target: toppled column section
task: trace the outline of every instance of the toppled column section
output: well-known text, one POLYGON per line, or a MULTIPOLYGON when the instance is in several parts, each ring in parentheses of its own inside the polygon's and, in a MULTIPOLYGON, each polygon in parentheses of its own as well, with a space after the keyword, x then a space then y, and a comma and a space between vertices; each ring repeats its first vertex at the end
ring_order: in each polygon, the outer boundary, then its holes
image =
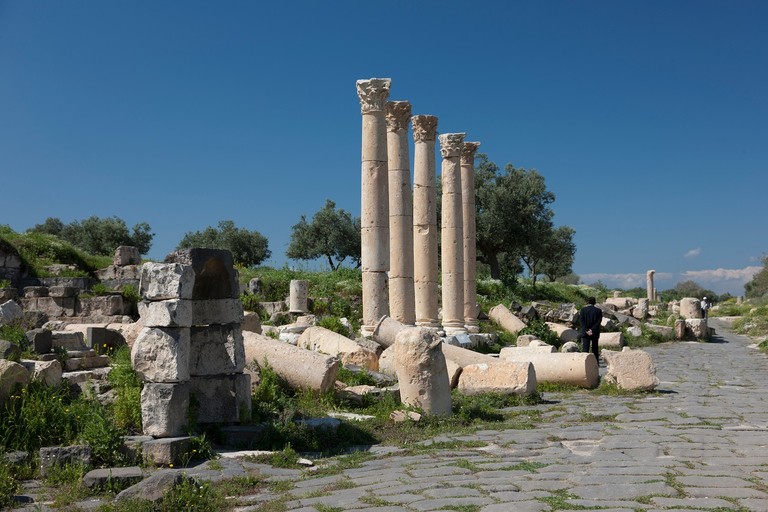
POLYGON ((413 327, 403 330, 398 334, 394 347, 398 380, 400 384, 401 399, 404 404, 419 407, 427 414, 442 415, 451 415, 452 411, 451 390, 445 358, 441 350, 442 343, 436 333, 426 328, 418 327, 413 327))
POLYGON ((641 350, 631 350, 627 346, 620 352, 605 350, 600 352, 606 363, 606 373, 605 378, 607 382, 615 383, 618 387, 628 390, 642 390, 649 391, 655 389, 659 384, 654 364, 650 354, 641 350))
POLYGON ((359 345, 353 340, 323 327, 315 326, 307 329, 302 333, 298 340, 297 346, 303 348, 319 352, 337 357, 341 360, 342 364, 351 364, 367 368, 374 371, 378 371, 378 357, 376 353, 359 345))
POLYGON ((505 352, 505 361, 530 361, 534 366, 538 381, 555 382, 560 382, 586 388, 595 388, 599 382, 599 372, 597 358, 591 353, 559 353, 545 354, 510 352, 505 352))
POLYGON ((486 393, 496 393, 506 395, 529 395, 535 392, 537 388, 537 380, 533 364, 526 362, 509 362, 500 361, 490 364, 482 363, 465 366, 460 376, 457 389, 470 396, 486 393))
POLYGON ((502 327, 511 333, 515 333, 525 328, 526 324, 503 305, 499 304, 491 309, 488 314, 490 318, 502 327))

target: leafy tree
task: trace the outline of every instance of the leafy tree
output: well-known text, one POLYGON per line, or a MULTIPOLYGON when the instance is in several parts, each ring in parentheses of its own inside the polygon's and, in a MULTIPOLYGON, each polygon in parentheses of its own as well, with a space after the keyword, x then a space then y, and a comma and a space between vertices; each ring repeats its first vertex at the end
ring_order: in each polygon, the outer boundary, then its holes
POLYGON ((204 231, 187 232, 177 246, 178 249, 185 248, 199 247, 229 250, 232 254, 234 262, 248 267, 258 265, 271 256, 271 252, 268 248, 268 239, 255 230, 251 231, 243 228, 237 228, 232 220, 225 220, 218 223, 218 228, 208 226, 204 231))
POLYGON ((353 217, 350 212, 340 209, 336 209, 336 203, 327 198, 326 204, 313 215, 311 222, 307 222, 306 216, 302 214, 300 222, 292 226, 291 242, 285 255, 290 259, 311 260, 325 256, 334 271, 348 256, 356 263, 356 267, 360 267, 361 249, 361 225, 359 217, 353 217))
POLYGON ((686 297, 698 298, 701 299, 706 296, 710 300, 715 301, 719 300, 717 295, 714 291, 704 288, 693 280, 688 280, 677 283, 673 289, 666 290, 660 293, 664 300, 679 300, 686 297))
POLYGON ((39 233, 54 235, 61 239, 86 252, 98 255, 112 255, 117 247, 121 245, 136 246, 141 254, 149 253, 154 235, 146 222, 137 223, 130 232, 124 220, 116 216, 100 219, 97 215, 80 221, 74 221, 69 224, 64 225, 59 218, 47 218, 43 224, 36 224, 34 228, 29 229, 28 232, 39 233))
POLYGON ((768 255, 762 254, 761 261, 764 267, 754 275, 752 280, 744 285, 745 295, 748 298, 755 298, 760 297, 768 293, 768 255))
POLYGON ((550 231, 541 241, 543 247, 540 253, 542 255, 538 265, 538 271, 547 276, 552 283, 559 278, 571 274, 576 248, 573 238, 575 230, 568 226, 561 226, 550 231))

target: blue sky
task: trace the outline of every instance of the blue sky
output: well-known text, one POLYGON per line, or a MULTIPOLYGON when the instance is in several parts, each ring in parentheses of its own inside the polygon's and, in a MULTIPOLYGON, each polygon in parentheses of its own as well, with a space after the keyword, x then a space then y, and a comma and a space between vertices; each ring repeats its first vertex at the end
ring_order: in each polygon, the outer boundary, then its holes
POLYGON ((391 100, 410 100, 414 114, 438 115, 440 133, 465 131, 496 164, 538 169, 555 195, 556 222, 576 228, 577 255, 573 269, 589 283, 599 278, 610 286, 644 286, 646 269, 655 269, 660 290, 688 277, 718 292, 740 293, 768 245, 765 205, 768 177, 768 2, 738 1, 428 2, 296 2, 0 1, 0 221, 21 232, 51 216, 65 221, 117 215, 131 225, 146 220, 156 234, 150 257, 162 258, 189 232, 226 220, 268 236, 273 265, 283 266, 292 224, 322 207, 327 197, 358 216, 360 211, 360 115, 355 80, 373 77, 393 78, 391 100))

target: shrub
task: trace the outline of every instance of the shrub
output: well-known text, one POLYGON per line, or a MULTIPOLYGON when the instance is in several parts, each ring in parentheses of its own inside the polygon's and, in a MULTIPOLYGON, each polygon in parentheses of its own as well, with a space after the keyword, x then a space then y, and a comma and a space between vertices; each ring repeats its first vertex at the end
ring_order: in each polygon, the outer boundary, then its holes
POLYGON ((118 428, 134 432, 141 432, 142 428, 140 397, 143 384, 132 367, 130 359, 130 348, 126 346, 117 350, 111 357, 112 367, 108 379, 115 391, 115 400, 108 406, 118 428))
POLYGON ((336 316, 324 316, 319 320, 317 325, 342 335, 348 337, 349 333, 349 329, 342 323, 340 318, 336 316))
POLYGON ((536 319, 530 323, 527 327, 519 331, 517 335, 533 335, 542 341, 559 348, 562 343, 558 335, 548 327, 542 319, 536 319))
POLYGON ((0 460, 0 509, 10 509, 14 503, 14 496, 19 492, 20 486, 17 480, 13 467, 5 461, 0 460))

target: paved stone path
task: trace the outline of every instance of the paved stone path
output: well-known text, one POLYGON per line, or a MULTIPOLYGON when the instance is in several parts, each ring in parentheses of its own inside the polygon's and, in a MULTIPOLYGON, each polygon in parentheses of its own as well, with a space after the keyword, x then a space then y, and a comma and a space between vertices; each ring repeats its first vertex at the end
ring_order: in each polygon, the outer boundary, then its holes
MULTIPOLYGON (((652 354, 661 383, 657 393, 643 397, 609 396, 578 392, 566 395, 545 393, 547 403, 537 406, 545 418, 534 430, 488 430, 469 436, 442 436, 436 440, 468 439, 486 442, 486 447, 462 451, 439 451, 417 456, 382 453, 380 458, 332 477, 301 479, 298 472, 262 468, 264 472, 274 471, 274 479, 296 479, 287 509, 311 512, 327 506, 349 511, 392 512, 437 510, 449 506, 489 512, 571 510, 600 507, 609 511, 658 510, 768 510, 768 357, 751 347, 750 339, 727 332, 724 323, 710 319, 718 333, 712 343, 678 342, 646 348, 652 354)), ((278 497, 267 494, 250 498, 254 504, 240 509, 245 512, 259 509, 256 502, 278 497)))

